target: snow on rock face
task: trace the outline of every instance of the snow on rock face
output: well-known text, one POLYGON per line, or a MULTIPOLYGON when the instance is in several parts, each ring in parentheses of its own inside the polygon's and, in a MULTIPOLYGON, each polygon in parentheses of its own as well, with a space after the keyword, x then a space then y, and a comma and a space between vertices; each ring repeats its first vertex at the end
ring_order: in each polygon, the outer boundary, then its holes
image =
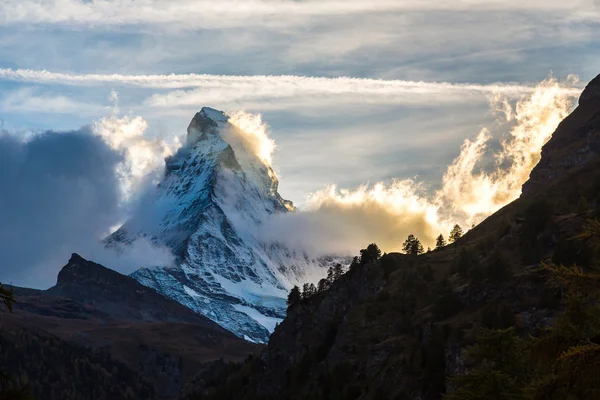
POLYGON ((155 243, 168 246, 178 259, 177 265, 144 268, 132 274, 135 279, 218 323, 242 338, 261 343, 266 342, 275 325, 285 314, 287 292, 292 285, 306 280, 306 274, 327 267, 329 262, 313 260, 306 256, 275 245, 264 245, 258 238, 258 228, 266 216, 293 211, 292 203, 281 198, 277 191, 278 181, 271 167, 245 148, 243 140, 237 141, 236 129, 222 112, 204 107, 189 124, 186 144, 176 154, 166 159, 165 177, 150 200, 144 203, 143 211, 134 217, 106 240, 109 246, 125 246, 140 237, 148 237, 155 243))

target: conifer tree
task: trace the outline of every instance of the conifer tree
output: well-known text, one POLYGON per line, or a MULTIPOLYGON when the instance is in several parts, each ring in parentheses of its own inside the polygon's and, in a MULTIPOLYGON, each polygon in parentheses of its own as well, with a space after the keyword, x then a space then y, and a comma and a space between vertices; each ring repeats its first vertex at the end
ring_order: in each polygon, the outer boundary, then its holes
POLYGON ((459 239, 463 236, 463 231, 461 227, 457 224, 452 228, 452 229, 449 236, 449 242, 452 243, 456 242, 459 239))
POLYGON ((360 250, 360 264, 365 265, 377 261, 381 256, 381 251, 378 246, 374 243, 373 243, 366 247, 368 248, 360 250))
POLYGON ((417 255, 421 254, 425 251, 424 250, 423 246, 418 238, 411 234, 406 240, 403 245, 403 250, 406 254, 417 255))
POLYGON ((336 280, 340 278, 344 273, 344 271, 343 266, 339 263, 337 263, 333 268, 333 279, 336 280))
POLYGON ((312 283, 305 283, 303 286, 302 295, 302 299, 307 299, 317 293, 316 286, 312 283))
POLYGON ((440 249, 446 246, 446 241, 443 235, 441 233, 436 239, 436 250, 440 249))
POLYGON ((290 307, 296 305, 301 299, 302 298, 300 290, 298 286, 294 286, 291 290, 288 296, 287 303, 288 307, 290 307))

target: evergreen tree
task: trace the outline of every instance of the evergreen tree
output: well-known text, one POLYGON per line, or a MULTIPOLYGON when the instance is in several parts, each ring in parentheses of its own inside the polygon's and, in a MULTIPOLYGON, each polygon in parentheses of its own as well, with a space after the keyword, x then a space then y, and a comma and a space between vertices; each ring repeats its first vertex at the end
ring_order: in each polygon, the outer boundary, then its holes
POLYGON ((436 239, 436 250, 440 249, 446 246, 446 241, 443 235, 441 233, 436 239))
POLYGON ((375 243, 371 243, 373 244, 368 245, 366 249, 362 249, 360 252, 360 264, 363 265, 369 264, 377 261, 381 256, 381 251, 375 243))
POLYGON ((294 286, 291 290, 289 294, 287 299, 287 303, 288 307, 291 307, 297 304, 301 299, 302 298, 300 290, 298 286, 294 286))
POLYGON ((406 254, 417 255, 421 254, 425 251, 419 239, 414 236, 411 233, 406 240, 403 245, 403 250, 406 254))
POLYGON ((318 282, 317 289, 318 292, 322 292, 328 290, 331 286, 331 284, 329 280, 325 278, 323 278, 318 282))
POLYGON ((5 305, 10 312, 12 312, 12 308, 15 302, 15 300, 14 295, 12 290, 13 289, 9 290, 0 285, 0 298, 1 302, 5 305))
POLYGON ((333 268, 333 277, 334 281, 338 279, 344 274, 344 270, 342 265, 339 263, 337 263, 333 268))
POLYGON ((317 293, 317 290, 314 284, 312 283, 305 283, 303 286, 302 297, 303 299, 307 299, 317 293))
POLYGON ((463 231, 461 227, 457 224, 452 228, 452 229, 449 236, 449 242, 452 243, 456 242, 459 239, 463 236, 463 231))

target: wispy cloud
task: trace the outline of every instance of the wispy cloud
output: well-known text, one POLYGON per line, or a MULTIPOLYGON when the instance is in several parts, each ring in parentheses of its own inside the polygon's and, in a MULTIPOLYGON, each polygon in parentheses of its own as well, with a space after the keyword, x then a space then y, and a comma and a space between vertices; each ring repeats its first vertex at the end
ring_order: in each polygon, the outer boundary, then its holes
POLYGON ((541 3, 510 0, 491 0, 484 2, 472 0, 439 1, 419 0, 308 0, 302 1, 280 0, 227 0, 219 1, 197 0, 180 0, 176 1, 158 0, 95 0, 91 1, 69 0, 4 0, 0 6, 0 23, 5 24, 24 23, 28 24, 41 23, 79 25, 90 24, 106 26, 113 26, 137 24, 178 24, 180 28, 203 28, 219 26, 258 25, 269 22, 283 26, 291 21, 300 20, 306 17, 325 17, 335 15, 341 15, 401 11, 462 11, 478 9, 483 10, 516 10, 561 11, 569 14, 588 15, 595 11, 592 2, 578 1, 574 4, 555 0, 551 0, 541 3))
MULTIPOLYGON (((156 94, 149 99, 148 104, 155 106, 197 104, 199 95, 207 97, 211 90, 218 91, 220 97, 230 99, 252 97, 290 97, 301 94, 363 94, 387 96, 414 94, 484 94, 499 93, 509 95, 517 95, 534 92, 535 86, 511 83, 477 84, 369 79, 346 77, 332 78, 285 75, 279 76, 239 76, 195 74, 133 75, 111 74, 74 74, 54 72, 42 70, 0 69, 0 79, 23 82, 46 84, 81 86, 93 86, 110 84, 158 89, 170 89, 193 88, 197 90, 181 90, 163 94, 156 94)), ((565 88, 566 94, 576 96, 582 91, 577 88, 565 88)))
POLYGON ((340 190, 334 185, 311 195, 303 211, 274 217, 264 228, 263 237, 268 241, 283 242, 291 246, 299 245, 306 250, 322 254, 351 252, 375 240, 385 251, 399 251, 403 240, 410 234, 417 234, 425 244, 432 246, 438 233, 447 233, 455 223, 468 227, 481 221, 505 205, 519 197, 523 184, 540 158, 543 145, 548 141, 561 120, 567 116, 572 107, 572 101, 562 92, 560 83, 551 78, 542 82, 533 93, 512 104, 505 98, 492 97, 491 107, 503 121, 510 124, 510 129, 496 150, 489 143, 491 138, 487 129, 483 129, 474 140, 465 140, 458 157, 448 166, 440 189, 432 195, 427 194, 426 187, 413 179, 395 180, 390 184, 378 183, 371 187, 364 185, 355 190, 340 190), (482 168, 485 161, 492 161, 491 168, 482 168))

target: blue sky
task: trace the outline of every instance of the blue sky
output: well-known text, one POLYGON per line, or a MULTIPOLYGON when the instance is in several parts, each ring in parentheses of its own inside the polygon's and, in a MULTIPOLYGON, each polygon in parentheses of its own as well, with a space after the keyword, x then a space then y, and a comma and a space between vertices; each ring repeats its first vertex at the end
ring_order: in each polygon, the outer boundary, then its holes
MULTIPOLYGON (((147 74, 288 75, 312 77, 351 77, 415 81, 490 84, 498 82, 532 85, 553 73, 559 79, 575 73, 585 82, 600 72, 600 55, 598 41, 600 13, 594 0, 521 2, 513 0, 481 2, 465 0, 431 2, 423 0, 365 1, 288 1, 284 0, 220 1, 109 0, 105 1, 49 0, 4 0, 0 6, 0 68, 42 70, 72 74, 147 74)), ((300 86, 295 94, 282 98, 266 92, 263 96, 231 96, 237 89, 221 91, 216 86, 205 96, 203 87, 192 99, 159 106, 150 106, 147 99, 170 90, 127 86, 116 83, 70 85, 2 79, 0 83, 0 116, 7 131, 76 129, 109 114, 112 103, 108 98, 112 89, 119 93, 121 113, 142 116, 149 124, 147 135, 181 135, 194 112, 203 106, 262 113, 278 146, 274 166, 281 176, 283 195, 301 203, 304 195, 331 182, 350 187, 366 182, 419 175, 425 181, 437 182, 445 166, 458 154, 460 143, 492 120, 485 93, 477 95, 448 91, 434 95, 411 93, 395 96, 306 93, 300 86)))

